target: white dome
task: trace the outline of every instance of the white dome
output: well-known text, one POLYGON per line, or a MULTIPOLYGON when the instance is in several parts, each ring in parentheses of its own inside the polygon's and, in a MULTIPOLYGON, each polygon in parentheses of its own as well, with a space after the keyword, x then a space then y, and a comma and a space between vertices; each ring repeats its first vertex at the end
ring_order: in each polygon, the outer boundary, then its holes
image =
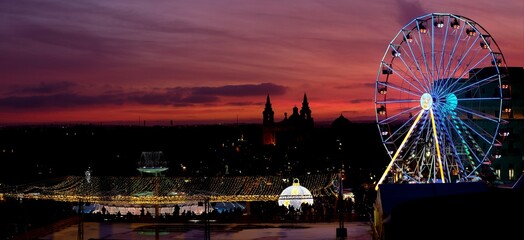
POLYGON ((312 206, 313 202, 313 197, 311 193, 307 188, 300 186, 298 178, 293 180, 293 185, 288 187, 281 192, 278 202, 279 206, 283 205, 289 208, 290 205, 296 209, 300 209, 302 203, 307 203, 312 206))

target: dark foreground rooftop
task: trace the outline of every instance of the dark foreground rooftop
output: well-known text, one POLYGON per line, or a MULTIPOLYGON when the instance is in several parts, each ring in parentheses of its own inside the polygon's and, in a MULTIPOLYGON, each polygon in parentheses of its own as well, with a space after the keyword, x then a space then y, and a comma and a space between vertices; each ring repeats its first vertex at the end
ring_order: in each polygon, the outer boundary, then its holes
POLYGON ((375 210, 375 225, 377 233, 381 240, 410 239, 422 239, 423 235, 427 239, 468 239, 522 239, 522 216, 524 216, 524 190, 512 188, 500 188, 492 186, 484 186, 480 183, 466 183, 461 184, 391 185, 383 185, 384 191, 379 193, 375 210))

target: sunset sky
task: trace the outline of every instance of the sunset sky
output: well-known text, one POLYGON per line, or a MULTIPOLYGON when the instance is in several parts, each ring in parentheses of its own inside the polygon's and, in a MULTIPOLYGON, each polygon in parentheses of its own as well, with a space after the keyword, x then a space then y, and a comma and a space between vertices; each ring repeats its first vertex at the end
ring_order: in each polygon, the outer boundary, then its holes
POLYGON ((503 53, 508 66, 524 67, 524 0, 464 0, 417 1, 405 0, 344 1, 304 0, 192 0, 184 1, 162 0, 155 1, 133 0, 51 0, 45 1, 11 0, 0 2, 0 124, 54 123, 75 122, 105 123, 116 121, 138 122, 211 123, 261 123, 266 95, 270 95, 276 121, 283 119, 285 111, 290 115, 294 106, 299 107, 306 92, 315 121, 332 121, 342 114, 352 121, 375 118, 374 86, 381 59, 389 43, 400 29, 414 18, 433 12, 452 13, 472 19, 488 31, 496 41, 503 53))

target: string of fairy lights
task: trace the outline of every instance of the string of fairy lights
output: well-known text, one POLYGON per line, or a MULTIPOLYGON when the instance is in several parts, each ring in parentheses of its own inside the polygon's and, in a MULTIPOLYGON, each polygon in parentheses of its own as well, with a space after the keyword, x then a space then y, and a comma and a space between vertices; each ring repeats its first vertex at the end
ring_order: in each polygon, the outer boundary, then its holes
MULTIPOLYGON (((23 186, 0 189, 0 196, 28 199, 41 199, 65 202, 75 202, 79 201, 113 205, 147 205, 151 204, 162 205, 177 204, 188 202, 200 201, 205 198, 210 202, 277 201, 283 190, 292 185, 292 180, 278 176, 227 176, 206 178, 194 177, 142 176, 132 177, 121 177, 115 176, 99 177, 93 176, 88 179, 80 176, 68 176, 57 182, 23 186)), ((313 197, 336 195, 337 174, 326 173, 322 174, 312 174, 293 177, 300 180, 300 185, 310 190, 313 197)))

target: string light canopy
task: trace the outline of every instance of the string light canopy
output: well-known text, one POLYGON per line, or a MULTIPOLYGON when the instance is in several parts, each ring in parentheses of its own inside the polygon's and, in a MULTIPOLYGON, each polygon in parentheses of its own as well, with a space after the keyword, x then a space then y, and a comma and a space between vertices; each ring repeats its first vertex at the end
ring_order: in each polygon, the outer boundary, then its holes
MULTIPOLYGON (((42 199, 66 202, 76 202, 80 201, 108 205, 170 205, 191 202, 200 201, 204 198, 209 199, 209 202, 239 202, 262 201, 278 201, 285 189, 289 187, 288 182, 283 180, 281 176, 238 176, 201 178, 193 177, 144 176, 128 177, 110 177, 90 176, 89 183, 84 176, 69 176, 58 180, 38 182, 38 185, 32 185, 16 186, 0 189, 0 196, 24 199, 42 199)), ((335 186, 337 179, 337 174, 329 173, 298 176, 306 187, 300 186, 297 178, 292 187, 299 185, 299 196, 306 196, 308 201, 316 197, 336 195, 335 186), (302 187, 308 191, 303 191, 302 187)))

